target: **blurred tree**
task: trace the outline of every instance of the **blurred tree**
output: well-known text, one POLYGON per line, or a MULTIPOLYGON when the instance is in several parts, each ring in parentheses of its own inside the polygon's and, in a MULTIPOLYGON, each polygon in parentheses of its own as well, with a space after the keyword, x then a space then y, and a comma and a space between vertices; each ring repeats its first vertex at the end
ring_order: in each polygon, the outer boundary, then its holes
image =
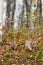
POLYGON ((23 27, 24 19, 24 0, 23 3, 21 14, 21 27, 23 27))
POLYGON ((42 19, 42 0, 37 0, 37 11, 39 14, 39 25, 42 19))
POLYGON ((7 0, 7 16, 9 19, 10 15, 10 9, 11 11, 10 4, 10 0, 7 0))
POLYGON ((8 20, 8 18, 11 18, 13 23, 14 19, 14 17, 16 5, 16 0, 7 0, 7 13, 6 11, 7 17, 7 24, 6 22, 7 27, 9 27, 9 23, 10 24, 8 20), (12 7, 10 6, 13 5, 12 7), (10 14, 11 12, 11 16, 10 14))
POLYGON ((16 6, 16 0, 14 0, 12 12, 12 18, 14 22, 14 17, 16 6))
MULTIPOLYGON (((6 12, 7 18, 10 18, 10 9, 11 11, 10 4, 10 0, 7 0, 7 8, 6 12)), ((8 28, 9 26, 9 22, 5 22, 7 26, 8 28)))
POLYGON ((26 27, 28 27, 28 23, 30 23, 29 17, 30 18, 28 14, 32 13, 31 12, 31 8, 32 0, 24 0, 25 5, 26 9, 27 19, 27 23, 26 27))

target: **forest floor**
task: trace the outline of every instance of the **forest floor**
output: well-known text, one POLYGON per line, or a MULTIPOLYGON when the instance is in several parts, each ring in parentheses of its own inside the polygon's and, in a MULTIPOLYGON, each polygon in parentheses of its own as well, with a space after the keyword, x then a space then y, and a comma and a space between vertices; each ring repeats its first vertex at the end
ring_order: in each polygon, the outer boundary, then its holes
POLYGON ((39 33, 37 34, 37 32, 32 32, 31 34, 29 32, 27 32, 27 29, 23 29, 22 31, 19 31, 17 32, 17 31, 16 32, 14 31, 12 32, 11 30, 10 32, 5 32, 3 36, 3 43, 0 43, 0 65, 43 65, 43 36, 42 35, 38 36, 39 33), (29 46, 31 43, 33 44, 33 47, 35 45, 35 47, 32 50, 30 50, 31 49, 29 46), (26 46, 27 48, 24 47, 25 46, 25 42, 26 42, 26 46), (28 39, 28 45, 26 41, 28 39), (16 42, 14 42, 16 40, 16 42), (17 43, 18 45, 16 45, 17 43), (31 40, 29 41, 29 40, 31 40), (13 45, 15 45, 13 46, 13 45), (34 40, 35 40, 35 41, 34 40), (31 41, 31 42, 30 42, 31 41), (37 45, 36 45, 37 44, 37 45))
MULTIPOLYGON (((0 65, 37 65, 36 60, 34 57, 33 53, 31 51, 23 49, 14 49, 16 50, 12 49, 14 50, 8 48, 10 47, 6 45, 6 51, 5 48, 5 44, 4 46, 0 46, 0 65)), ((43 65, 43 61, 41 61, 41 64, 43 65)), ((35 55, 35 57, 36 57, 36 56, 35 55)))

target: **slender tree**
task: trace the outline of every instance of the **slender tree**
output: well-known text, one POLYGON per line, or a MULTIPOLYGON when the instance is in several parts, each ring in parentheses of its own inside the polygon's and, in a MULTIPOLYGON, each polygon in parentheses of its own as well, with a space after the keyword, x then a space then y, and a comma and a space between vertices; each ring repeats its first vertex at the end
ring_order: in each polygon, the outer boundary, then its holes
MULTIPOLYGON (((14 21, 14 17, 16 5, 16 0, 7 0, 7 9, 6 16, 7 14, 7 19, 11 17, 12 19, 12 21, 14 21), (11 16, 10 13, 10 12, 12 12, 11 16), (13 5, 11 8, 12 3, 13 5)), ((8 28, 10 23, 9 24, 8 20, 6 24, 7 26, 8 28)))
POLYGON ((40 24, 42 17, 42 0, 37 0, 37 10, 40 16, 39 17, 39 24, 40 24))
POLYGON ((23 27, 24 19, 24 1, 23 4, 21 14, 21 27, 23 27))
MULTIPOLYGON (((32 0, 24 0, 25 5, 26 9, 26 10, 27 15, 29 13, 30 15, 31 11, 31 8, 32 0)), ((28 28, 28 23, 30 23, 30 21, 28 15, 27 16, 27 25, 26 25, 28 28)))
POLYGON ((16 0, 14 0, 12 12, 12 18, 14 22, 14 17, 16 6, 16 0))
MULTIPOLYGON (((7 19, 10 18, 10 11, 11 9, 10 4, 10 0, 7 0, 7 10, 6 11, 7 19)), ((8 26, 6 27, 9 27, 9 22, 8 21, 4 23, 8 26)))
POLYGON ((11 17, 10 16, 10 11, 11 9, 10 4, 10 0, 7 0, 7 18, 11 17))

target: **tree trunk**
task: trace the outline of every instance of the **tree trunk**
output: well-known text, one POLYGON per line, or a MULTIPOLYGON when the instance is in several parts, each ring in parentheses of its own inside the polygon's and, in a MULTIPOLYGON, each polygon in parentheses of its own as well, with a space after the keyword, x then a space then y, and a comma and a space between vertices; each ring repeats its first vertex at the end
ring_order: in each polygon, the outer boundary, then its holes
POLYGON ((11 11, 10 4, 10 0, 7 0, 7 18, 11 17, 10 16, 10 9, 11 11), (8 5, 9 3, 9 7, 8 5))
POLYGON ((23 27, 24 19, 24 5, 23 3, 21 14, 21 27, 23 27))
MULTIPOLYGON (((29 13, 30 15, 31 11, 31 8, 32 0, 25 0, 25 1, 26 13, 28 14, 29 13)), ((29 17, 30 18, 27 14, 27 23, 26 27, 30 26, 27 24, 31 24, 30 23, 29 17)))
POLYGON ((41 23, 42 17, 42 1, 41 0, 37 0, 37 10, 40 16, 39 17, 39 25, 41 23))
MULTIPOLYGON (((7 10, 6 11, 7 19, 10 18, 10 11, 11 9, 10 4, 10 0, 7 0, 7 10)), ((7 22, 9 21, 5 22, 6 26, 9 27, 9 22, 7 22)))
POLYGON ((14 22, 14 17, 16 5, 16 0, 14 0, 12 12, 12 18, 14 22))

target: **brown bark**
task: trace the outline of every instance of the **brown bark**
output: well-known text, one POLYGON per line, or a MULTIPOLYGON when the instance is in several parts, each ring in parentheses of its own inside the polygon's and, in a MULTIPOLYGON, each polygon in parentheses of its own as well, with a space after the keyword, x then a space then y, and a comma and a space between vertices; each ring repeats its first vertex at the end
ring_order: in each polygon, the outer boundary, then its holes
MULTIPOLYGON (((32 0, 24 0, 26 9, 26 13, 28 14, 29 13, 30 15, 31 11, 31 8, 32 0), (30 1, 30 5, 29 3, 30 1)), ((31 17, 27 16, 27 23, 26 27, 29 27, 28 22, 30 25, 30 22, 29 18, 31 17)))

